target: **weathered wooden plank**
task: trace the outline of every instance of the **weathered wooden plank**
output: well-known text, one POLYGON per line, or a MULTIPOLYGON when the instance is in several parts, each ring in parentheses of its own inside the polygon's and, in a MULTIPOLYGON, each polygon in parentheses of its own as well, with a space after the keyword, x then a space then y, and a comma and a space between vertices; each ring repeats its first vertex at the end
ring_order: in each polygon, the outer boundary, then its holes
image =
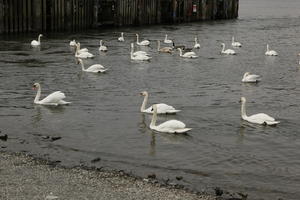
POLYGON ((65 19, 65 13, 66 9, 65 4, 65 0, 62 0, 61 4, 62 8, 62 14, 61 12, 62 17, 61 22, 62 26, 62 30, 66 30, 65 19))
POLYGON ((58 22, 57 20, 58 26, 58 31, 61 31, 62 28, 61 23, 62 18, 61 11, 61 0, 57 0, 57 12, 58 22))
POLYGON ((27 3, 27 24, 28 22, 27 26, 29 32, 30 31, 32 30, 32 0, 28 0, 27 3))
POLYGON ((23 23, 22 25, 23 18, 22 20, 23 16, 22 11, 23 11, 22 7, 23 5, 23 1, 17 1, 17 6, 16 4, 17 8, 17 12, 16 15, 18 23, 18 32, 23 32, 23 23))
POLYGON ((7 33, 9 29, 8 24, 8 22, 9 18, 8 20, 9 15, 8 8, 8 4, 7 0, 3 0, 3 4, 4 8, 3 10, 4 22, 4 32, 7 33))

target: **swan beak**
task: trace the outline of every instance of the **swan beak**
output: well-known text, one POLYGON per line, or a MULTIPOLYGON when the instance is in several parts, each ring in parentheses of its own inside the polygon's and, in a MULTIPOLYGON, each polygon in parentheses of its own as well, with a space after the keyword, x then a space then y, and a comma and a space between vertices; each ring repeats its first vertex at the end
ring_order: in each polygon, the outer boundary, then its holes
POLYGON ((143 96, 143 94, 144 93, 140 92, 140 95, 143 96))
POLYGON ((242 101, 240 100, 237 102, 242 103, 242 101))

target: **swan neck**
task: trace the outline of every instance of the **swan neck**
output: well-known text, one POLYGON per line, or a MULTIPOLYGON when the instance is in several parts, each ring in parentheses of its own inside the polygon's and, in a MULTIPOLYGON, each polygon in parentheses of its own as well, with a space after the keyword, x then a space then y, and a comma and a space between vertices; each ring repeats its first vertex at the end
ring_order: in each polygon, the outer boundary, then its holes
POLYGON ((157 109, 154 109, 151 122, 150 124, 150 128, 154 128, 156 126, 157 116, 157 109))
POLYGON ((269 51, 269 45, 267 43, 267 51, 269 51))
POLYGON ((41 86, 39 86, 37 92, 36 96, 34 100, 34 103, 40 102, 39 101, 41 94, 41 86))
POLYGON ((160 51, 160 41, 158 41, 158 49, 156 50, 160 51))
POLYGON ((141 111, 142 113, 145 109, 147 104, 148 99, 148 95, 147 93, 144 97, 144 99, 141 107, 141 111))
POLYGON ((242 102, 241 109, 241 115, 243 119, 247 118, 246 111, 246 107, 245 102, 242 102))
POLYGON ((234 43, 234 37, 232 37, 232 43, 234 43))
POLYGON ((85 71, 84 65, 83 61, 80 61, 81 67, 82 67, 82 71, 85 71))
POLYGON ((102 40, 100 40, 100 46, 102 46, 102 40))
POLYGON ((182 56, 182 50, 180 49, 179 48, 180 56, 182 56))
POLYGON ((40 42, 41 34, 40 36, 39 34, 38 39, 39 44, 40 42))
POLYGON ((225 50, 225 45, 223 43, 222 47, 223 45, 222 52, 226 51, 225 50))
POLYGON ((139 43, 139 35, 136 35, 137 39, 137 43, 139 43))

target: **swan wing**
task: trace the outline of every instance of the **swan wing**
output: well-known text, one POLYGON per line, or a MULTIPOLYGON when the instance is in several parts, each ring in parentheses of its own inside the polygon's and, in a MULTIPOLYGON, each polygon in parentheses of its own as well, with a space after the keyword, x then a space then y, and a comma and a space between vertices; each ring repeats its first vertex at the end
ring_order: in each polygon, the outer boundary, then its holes
POLYGON ((142 40, 144 41, 140 42, 140 46, 141 45, 147 46, 150 45, 150 41, 146 40, 142 40))
POLYGON ((133 53, 133 56, 143 55, 148 56, 150 55, 146 52, 144 51, 137 51, 133 53))
POLYGON ((102 69, 100 70, 106 69, 100 64, 93 64, 95 65, 91 65, 87 70, 93 70, 91 71, 102 69))
POLYGON ((40 102, 43 104, 57 104, 62 100, 67 97, 65 95, 65 94, 60 91, 55 91, 57 92, 54 92, 50 94, 42 100, 40 102))
POLYGON ((86 52, 90 51, 86 48, 83 48, 77 51, 80 53, 86 52))
POLYGON ((169 130, 167 129, 174 130, 179 129, 183 129, 187 126, 182 122, 177 120, 171 120, 164 122, 156 127, 161 130, 169 130))
POLYGON ((267 123, 269 123, 276 122, 274 118, 264 113, 258 113, 260 114, 255 114, 251 116, 247 117, 247 121, 254 123, 262 124, 267 123))
MULTIPOLYGON (((162 103, 158 104, 156 104, 157 106, 157 114, 174 114, 181 111, 182 110, 177 110, 172 106, 162 103)), ((153 113, 153 109, 151 105, 150 107, 145 110, 144 111, 144 112, 149 113, 153 113)))
POLYGON ((246 82, 256 82, 260 80, 259 78, 261 77, 258 75, 252 74, 254 75, 249 75, 242 79, 244 80, 241 81, 246 82))
POLYGON ((41 44, 37 41, 35 40, 34 39, 31 43, 32 46, 37 46, 41 44))

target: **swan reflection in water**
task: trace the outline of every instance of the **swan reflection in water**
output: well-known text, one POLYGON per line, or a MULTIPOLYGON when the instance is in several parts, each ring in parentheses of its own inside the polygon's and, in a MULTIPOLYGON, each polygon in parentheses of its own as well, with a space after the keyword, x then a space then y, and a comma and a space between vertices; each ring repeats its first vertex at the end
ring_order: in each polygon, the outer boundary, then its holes
POLYGON ((59 106, 55 107, 51 106, 38 105, 34 105, 34 109, 36 112, 31 116, 32 124, 36 127, 43 118, 43 114, 46 115, 57 114, 64 113, 65 109, 63 106, 59 106))

